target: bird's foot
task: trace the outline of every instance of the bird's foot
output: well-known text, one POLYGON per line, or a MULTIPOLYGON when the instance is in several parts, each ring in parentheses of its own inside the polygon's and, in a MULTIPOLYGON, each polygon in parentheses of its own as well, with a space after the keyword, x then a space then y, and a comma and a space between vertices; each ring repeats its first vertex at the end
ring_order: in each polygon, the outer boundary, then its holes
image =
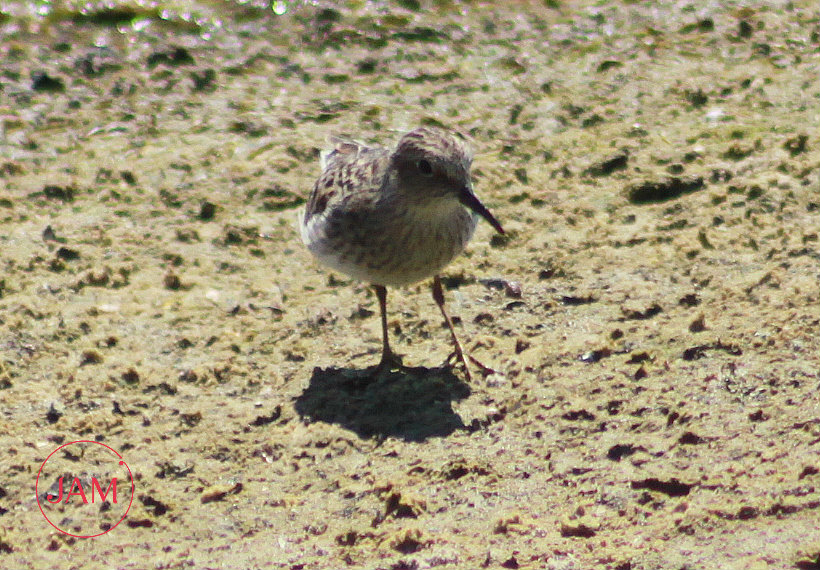
POLYGON ((472 379, 471 368, 468 364, 467 359, 477 367, 480 374, 485 377, 498 372, 496 370, 485 365, 473 356, 468 354, 465 356, 463 352, 459 351, 454 351, 446 358, 445 365, 446 365, 454 369, 460 365, 464 370, 465 378, 469 383, 472 379))
POLYGON ((381 360, 370 375, 375 378, 385 373, 388 373, 394 370, 404 370, 408 368, 403 364, 401 356, 390 351, 382 354, 381 360))
POLYGON ((463 353, 457 344, 457 349, 450 354, 445 361, 445 365, 449 366, 452 369, 459 367, 463 368, 464 375, 467 382, 471 382, 472 378, 470 367, 463 353))

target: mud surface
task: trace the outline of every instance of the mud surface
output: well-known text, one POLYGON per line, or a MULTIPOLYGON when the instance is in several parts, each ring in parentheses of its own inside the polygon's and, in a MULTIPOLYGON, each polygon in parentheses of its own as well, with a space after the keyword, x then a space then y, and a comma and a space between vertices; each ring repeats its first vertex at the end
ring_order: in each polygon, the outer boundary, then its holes
MULTIPOLYGON (((67 4, 6 4, 0 16, 0 564, 5 568, 286 568, 815 569, 820 567, 820 231, 818 14, 815 3, 510 3, 500 6, 404 1, 393 6, 355 2, 348 6, 275 4, 276 11, 247 5, 100 5, 84 12, 67 4), (463 341, 486 369, 469 385, 443 365, 451 347, 426 283, 389 293, 394 346, 415 369, 366 381, 380 350, 379 306, 369 289, 319 268, 299 241, 294 219, 318 172, 318 152, 330 132, 388 145, 419 124, 442 124, 473 136, 475 187, 509 232, 503 240, 482 224, 468 252, 446 270, 447 300, 463 341), (133 506, 122 524, 97 539, 73 539, 46 524, 33 490, 40 465, 57 447, 75 440, 96 440, 121 453, 136 479, 133 506)), ((49 506, 56 524, 77 535, 114 525, 118 505, 80 505, 49 506)), ((43 479, 54 492, 58 472, 87 482, 104 459, 66 450, 55 456, 67 466, 43 479)))

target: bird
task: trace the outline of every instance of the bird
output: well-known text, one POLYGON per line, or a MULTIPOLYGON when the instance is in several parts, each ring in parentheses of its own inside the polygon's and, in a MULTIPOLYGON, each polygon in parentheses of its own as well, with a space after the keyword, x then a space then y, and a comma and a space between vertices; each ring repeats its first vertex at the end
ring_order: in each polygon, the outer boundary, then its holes
POLYGON ((432 277, 432 295, 450 332, 456 359, 463 367, 467 382, 471 380, 470 368, 450 318, 446 312, 440 272, 463 251, 473 235, 479 219, 486 220, 499 234, 504 234, 504 228, 476 195, 471 179, 472 150, 463 136, 444 128, 422 126, 404 134, 394 148, 371 146, 347 138, 331 137, 332 149, 321 154, 321 173, 315 183, 300 219, 301 238, 308 249, 321 264, 373 286, 379 304, 382 332, 382 355, 374 374, 405 367, 390 346, 387 319, 387 287, 402 287, 432 277))

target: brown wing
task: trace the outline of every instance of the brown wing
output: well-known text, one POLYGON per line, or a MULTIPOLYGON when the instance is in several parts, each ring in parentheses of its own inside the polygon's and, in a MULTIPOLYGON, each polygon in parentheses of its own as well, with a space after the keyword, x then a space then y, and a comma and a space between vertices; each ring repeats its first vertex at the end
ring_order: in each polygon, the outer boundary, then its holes
POLYGON ((388 151, 384 149, 369 147, 347 139, 331 138, 332 142, 336 144, 335 148, 323 155, 323 170, 313 187, 305 212, 305 222, 325 211, 329 205, 337 201, 343 201, 354 198, 356 194, 378 191, 387 165, 388 151))

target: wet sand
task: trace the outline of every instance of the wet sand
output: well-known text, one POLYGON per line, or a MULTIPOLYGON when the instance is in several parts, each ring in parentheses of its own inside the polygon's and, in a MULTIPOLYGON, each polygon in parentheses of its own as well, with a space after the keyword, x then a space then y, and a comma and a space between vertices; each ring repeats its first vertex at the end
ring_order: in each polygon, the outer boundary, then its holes
MULTIPOLYGON (((490 7, 446 2, 422 9, 412 3, 291 6, 282 15, 249 6, 195 5, 166 13, 130 4, 80 14, 68 6, 44 18, 13 4, 0 15, 0 564, 7 568, 397 568, 820 569, 820 162, 817 10, 811 2, 739 5, 536 3, 490 7), (470 384, 442 365, 451 347, 427 283, 389 292, 393 346, 415 370, 366 381, 380 351, 379 307, 371 290, 318 267, 299 240, 294 219, 319 171, 318 154, 330 132, 388 145, 420 123, 459 129, 475 140, 475 188, 509 232, 502 240, 481 224, 468 251, 444 272, 448 305, 465 346, 489 369, 470 384), (135 476, 135 500, 124 522, 100 538, 75 540, 46 523, 33 494, 38 469, 53 449, 73 440, 97 440, 120 452, 135 476)), ((93 469, 79 458, 64 458, 74 476, 93 469)), ((66 508, 62 525, 79 530, 81 515, 66 508)))

